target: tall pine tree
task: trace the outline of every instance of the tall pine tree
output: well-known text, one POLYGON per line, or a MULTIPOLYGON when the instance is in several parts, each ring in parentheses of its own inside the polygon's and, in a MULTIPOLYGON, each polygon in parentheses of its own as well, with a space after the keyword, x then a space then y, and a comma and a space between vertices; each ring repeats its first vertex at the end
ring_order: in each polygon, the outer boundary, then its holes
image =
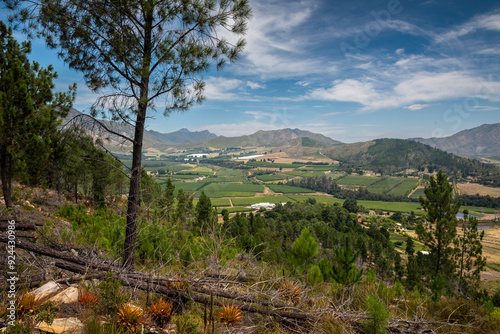
POLYGON ((460 202, 453 204, 453 189, 446 175, 440 170, 435 179, 432 175, 429 180, 429 186, 424 189, 426 197, 420 197, 420 202, 423 208, 427 213, 424 221, 419 223, 416 228, 419 240, 429 247, 433 263, 433 278, 440 274, 446 276, 454 272, 454 265, 451 259, 454 251, 452 246, 456 235, 457 220, 456 215, 460 207, 460 202))
POLYGON ((58 77, 51 66, 45 69, 35 62, 30 62, 27 56, 31 50, 30 42, 19 43, 12 37, 12 29, 0 21, 0 166, 0 175, 2 183, 2 189, 6 206, 12 207, 12 179, 17 167, 23 170, 23 180, 29 183, 40 183, 43 175, 42 171, 50 167, 51 139, 57 130, 61 118, 67 114, 74 98, 74 85, 68 93, 53 93, 54 85, 52 80, 58 77))

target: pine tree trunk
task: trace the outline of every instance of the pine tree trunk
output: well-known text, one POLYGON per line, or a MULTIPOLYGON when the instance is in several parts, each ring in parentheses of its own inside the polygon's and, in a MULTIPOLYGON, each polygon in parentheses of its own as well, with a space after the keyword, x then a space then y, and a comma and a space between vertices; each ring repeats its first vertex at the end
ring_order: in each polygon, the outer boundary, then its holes
POLYGON ((148 105, 149 87, 150 69, 152 50, 152 34, 153 12, 150 8, 145 15, 144 24, 144 39, 142 64, 143 68, 140 89, 140 98, 138 102, 137 119, 136 119, 134 140, 133 145, 133 155, 127 213, 127 221, 123 261, 123 268, 133 269, 137 234, 137 214, 139 206, 139 193, 141 174, 141 164, 143 140, 146 116, 148 105))
POLYGON ((124 247, 123 266, 126 268, 132 268, 134 263, 134 258, 137 233, 137 218, 139 193, 141 174, 141 161, 142 155, 143 135, 145 123, 146 105, 144 105, 138 113, 135 128, 135 133, 133 147, 133 156, 131 172, 130 185, 128 200, 126 234, 124 247))
POLYGON ((0 171, 2 184, 2 188, 5 204, 7 207, 12 208, 13 206, 11 198, 11 183, 10 174, 11 174, 9 170, 12 166, 11 162, 9 161, 11 158, 7 152, 7 148, 5 146, 0 149, 0 171))

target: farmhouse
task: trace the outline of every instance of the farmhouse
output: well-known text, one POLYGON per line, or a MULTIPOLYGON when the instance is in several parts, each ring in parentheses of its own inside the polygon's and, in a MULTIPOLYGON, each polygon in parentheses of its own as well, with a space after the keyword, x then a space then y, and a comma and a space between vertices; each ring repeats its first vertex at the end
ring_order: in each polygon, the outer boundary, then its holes
POLYGON ((206 156, 206 154, 191 154, 187 155, 187 157, 201 158, 206 156))
POLYGON ((266 203, 259 203, 251 205, 251 208, 258 210, 259 209, 262 207, 263 207, 267 210, 273 209, 275 206, 275 204, 264 202, 266 203))

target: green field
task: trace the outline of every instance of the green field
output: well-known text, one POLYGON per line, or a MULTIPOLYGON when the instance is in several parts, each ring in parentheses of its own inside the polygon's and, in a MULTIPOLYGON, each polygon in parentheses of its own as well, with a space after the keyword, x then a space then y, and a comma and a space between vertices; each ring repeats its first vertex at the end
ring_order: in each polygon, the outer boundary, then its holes
POLYGON ((310 189, 285 185, 271 184, 267 186, 273 191, 279 193, 315 193, 316 191, 310 189))
POLYGON ((308 199, 311 198, 315 199, 317 203, 324 203, 332 205, 335 203, 343 203, 343 199, 339 199, 329 196, 323 196, 303 195, 289 195, 288 197, 293 200, 299 202, 304 202, 308 199))
POLYGON ((377 177, 367 176, 349 175, 337 180, 338 184, 349 187, 354 186, 365 186, 369 192, 380 194, 388 194, 396 196, 403 196, 407 195, 417 186, 418 180, 414 178, 392 177, 377 177))
POLYGON ((275 175, 271 175, 267 174, 265 175, 260 175, 256 176, 257 179, 261 181, 266 182, 282 180, 284 179, 283 177, 275 175))
POLYGON ((333 170, 340 165, 336 164, 332 164, 330 165, 307 165, 304 167, 300 168, 300 170, 304 170, 321 171, 328 171, 333 170))
POLYGON ((411 196, 411 198, 419 198, 421 196, 425 196, 424 189, 425 188, 420 188, 418 189, 414 192, 413 193, 411 196))
POLYGON ((337 184, 344 185, 353 185, 364 186, 368 186, 378 181, 379 178, 375 177, 367 176, 349 175, 337 180, 337 184))
POLYGON ((246 163, 249 166, 256 167, 275 168, 298 168, 304 165, 299 164, 291 164, 279 163, 275 163, 264 161, 254 161, 246 163))
MULTIPOLYGON (((229 207, 231 204, 229 199, 227 198, 210 198, 212 206, 221 207, 229 207)), ((194 201, 193 199, 193 204, 195 207, 198 202, 198 200, 196 199, 194 201)))
POLYGON ((260 193, 264 191, 264 185, 250 184, 224 183, 210 183, 204 187, 195 194, 195 197, 199 197, 202 189, 208 197, 250 197, 255 196, 255 193, 260 193))

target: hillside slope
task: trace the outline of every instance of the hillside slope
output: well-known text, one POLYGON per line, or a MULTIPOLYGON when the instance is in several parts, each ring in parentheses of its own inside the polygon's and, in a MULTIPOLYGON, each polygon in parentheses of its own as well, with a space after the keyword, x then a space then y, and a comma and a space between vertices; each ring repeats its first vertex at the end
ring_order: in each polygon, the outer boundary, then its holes
POLYGON ((500 123, 494 124, 484 124, 478 127, 462 131, 448 137, 438 138, 430 138, 426 139, 422 138, 412 138, 410 139, 439 149, 451 153, 458 155, 472 157, 478 157, 495 156, 500 155, 500 123))
POLYGON ((326 156, 332 159, 340 161, 351 166, 364 168, 390 170, 394 171, 398 170, 411 169, 422 170, 426 168, 432 170, 441 169, 446 173, 450 175, 463 176, 474 176, 484 172, 492 166, 484 166, 478 161, 460 157, 412 140, 392 139, 378 139, 369 142, 349 144, 331 147, 323 152, 326 156))

